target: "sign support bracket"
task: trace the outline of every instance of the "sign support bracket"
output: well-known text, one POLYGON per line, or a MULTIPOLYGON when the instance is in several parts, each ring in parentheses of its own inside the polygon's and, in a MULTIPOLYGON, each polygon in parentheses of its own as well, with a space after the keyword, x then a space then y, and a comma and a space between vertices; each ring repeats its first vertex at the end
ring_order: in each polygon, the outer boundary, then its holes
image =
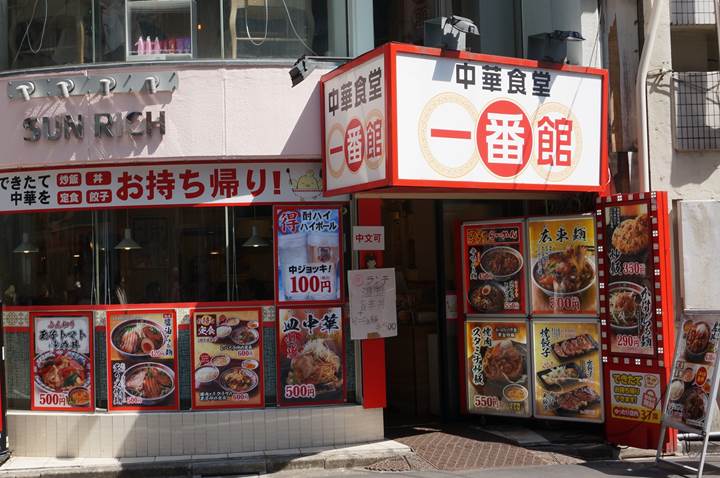
MULTIPOLYGON (((663 424, 661 428, 660 438, 656 454, 656 463, 669 465, 676 468, 695 473, 697 473, 697 478, 702 478, 707 455, 707 450, 710 434, 704 431, 699 435, 703 436, 703 445, 699 463, 697 468, 684 464, 671 461, 662 457, 662 447, 667 429, 667 425, 663 424)), ((707 419, 710 420, 711 416, 707 419)))

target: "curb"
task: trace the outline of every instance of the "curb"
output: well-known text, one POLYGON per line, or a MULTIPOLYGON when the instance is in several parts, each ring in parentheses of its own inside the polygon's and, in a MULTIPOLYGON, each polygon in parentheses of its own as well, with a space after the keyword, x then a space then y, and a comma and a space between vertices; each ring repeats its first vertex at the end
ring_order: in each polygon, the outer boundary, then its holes
POLYGON ((72 478, 121 478, 158 477, 168 478, 260 474, 289 470, 328 469, 341 469, 367 466, 380 460, 412 454, 412 451, 396 450, 369 454, 355 453, 320 453, 316 455, 261 455, 238 458, 226 458, 195 460, 180 459, 175 461, 128 463, 99 466, 74 466, 47 468, 0 470, 0 478, 72 478))

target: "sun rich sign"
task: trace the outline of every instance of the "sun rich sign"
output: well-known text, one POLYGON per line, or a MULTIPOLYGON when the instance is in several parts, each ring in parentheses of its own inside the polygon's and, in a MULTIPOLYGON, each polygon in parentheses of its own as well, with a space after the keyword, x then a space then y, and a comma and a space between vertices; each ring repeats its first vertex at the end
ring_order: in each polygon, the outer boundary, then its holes
MULTIPOLYGON (((95 113, 91 122, 94 136, 98 138, 109 137, 117 137, 126 135, 131 137, 159 135, 161 138, 165 133, 165 112, 161 111, 154 114, 148 110, 147 112, 111 113, 95 113)), ((49 117, 29 117, 24 119, 22 127, 25 131, 24 140, 30 142, 37 142, 41 140, 56 141, 63 139, 68 140, 72 138, 82 140, 86 133, 86 116, 80 115, 61 115, 49 117)))
POLYGON ((596 69, 540 63, 528 60, 455 52, 398 44, 389 44, 370 52, 326 75, 321 79, 324 117, 324 153, 326 189, 329 194, 396 186, 472 188, 526 190, 569 190, 602 191, 607 181, 606 123, 607 71, 596 69))

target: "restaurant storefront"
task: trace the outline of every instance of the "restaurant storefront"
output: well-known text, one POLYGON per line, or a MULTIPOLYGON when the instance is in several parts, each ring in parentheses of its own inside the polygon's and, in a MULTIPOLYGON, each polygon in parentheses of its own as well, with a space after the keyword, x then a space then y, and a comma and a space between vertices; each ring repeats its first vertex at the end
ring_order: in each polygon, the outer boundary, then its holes
POLYGON ((363 357, 373 357, 373 368, 363 368, 363 378, 385 369, 386 377, 364 392, 366 401, 371 393, 386 406, 386 425, 418 424, 438 418, 491 416, 497 430, 519 418, 524 424, 560 420, 566 428, 580 422, 615 444, 654 448, 660 436, 661 403, 667 386, 674 339, 668 256, 667 203, 664 192, 613 194, 607 159, 607 72, 602 70, 389 43, 323 76, 322 87, 325 140, 324 158, 326 194, 353 193, 359 226, 383 226, 385 249, 358 252, 358 268, 390 267, 396 269, 397 333, 362 341, 363 357), (364 96, 364 85, 381 74, 385 80, 373 98, 364 96))
POLYGON ((358 379, 362 362, 348 333, 344 278, 350 259, 342 240, 350 225, 350 196, 323 197, 318 122, 314 119, 319 99, 312 80, 291 90, 286 67, 167 65, 85 69, 73 76, 75 85, 88 93, 24 100, 17 85, 62 82, 61 74, 26 74, 3 79, 2 128, 7 134, 0 175, 2 238, 0 266, 7 369, 3 392, 7 394, 9 447, 17 456, 112 457, 206 455, 335 446, 372 441, 383 438, 382 409, 363 406, 358 379), (100 79, 138 87, 104 95, 100 79), (263 94, 234 84, 264 84, 263 94), (153 89, 147 85, 146 78, 158 79, 153 89))
POLYGON ((333 446, 382 439, 385 426, 429 417, 488 415, 595 423, 611 442, 653 447, 658 431, 656 411, 667 384, 673 336, 666 249, 666 212, 663 193, 612 195, 607 162, 607 75, 605 71, 390 43, 376 49, 329 73, 329 66, 313 73, 321 88, 307 80, 291 90, 285 68, 230 65, 215 69, 199 65, 156 65, 82 71, 86 94, 23 100, 21 85, 59 84, 64 77, 38 74, 3 80, 7 90, 0 126, 10 137, 0 174, 0 273, 2 277, 10 446, 17 455, 115 457, 196 455, 333 446), (346 271, 386 266, 395 270, 397 334, 352 341, 346 271), (352 250, 352 226, 383 226, 386 247, 374 250, 352 250), (109 78, 128 89, 105 95, 103 81, 109 78), (235 85, 266 85, 262 96, 235 85))

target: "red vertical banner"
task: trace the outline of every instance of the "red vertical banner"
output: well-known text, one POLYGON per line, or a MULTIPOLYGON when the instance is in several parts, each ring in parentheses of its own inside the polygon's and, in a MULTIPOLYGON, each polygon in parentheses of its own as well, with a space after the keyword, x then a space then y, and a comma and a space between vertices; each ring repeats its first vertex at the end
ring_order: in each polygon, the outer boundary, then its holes
MULTIPOLYGON (((361 340, 362 364, 363 408, 383 408, 387 405, 386 386, 385 338, 361 340)), ((382 225, 382 199, 359 199, 357 203, 358 209, 358 225, 382 225)), ((382 267, 384 263, 383 251, 360 251, 359 256, 359 268, 382 267)))
POLYGON ((138 411, 175 410, 179 408, 179 387, 177 357, 177 331, 175 310, 125 310, 108 312, 106 329, 108 378, 108 410, 113 411, 133 410, 138 411))
MULTIPOLYGON (((666 192, 652 192, 607 196, 598 199, 596 214, 600 287, 600 307, 605 368, 606 420, 606 436, 611 443, 653 449, 659 440, 662 399, 667 390, 674 345, 671 276, 669 253, 670 243, 666 192)), ((673 438, 668 434, 667 449, 672 448, 673 438)))
POLYGON ((94 376, 93 317, 91 312, 76 312, 56 311, 58 312, 30 313, 31 371, 31 410, 73 411, 84 412, 94 411, 94 376))

